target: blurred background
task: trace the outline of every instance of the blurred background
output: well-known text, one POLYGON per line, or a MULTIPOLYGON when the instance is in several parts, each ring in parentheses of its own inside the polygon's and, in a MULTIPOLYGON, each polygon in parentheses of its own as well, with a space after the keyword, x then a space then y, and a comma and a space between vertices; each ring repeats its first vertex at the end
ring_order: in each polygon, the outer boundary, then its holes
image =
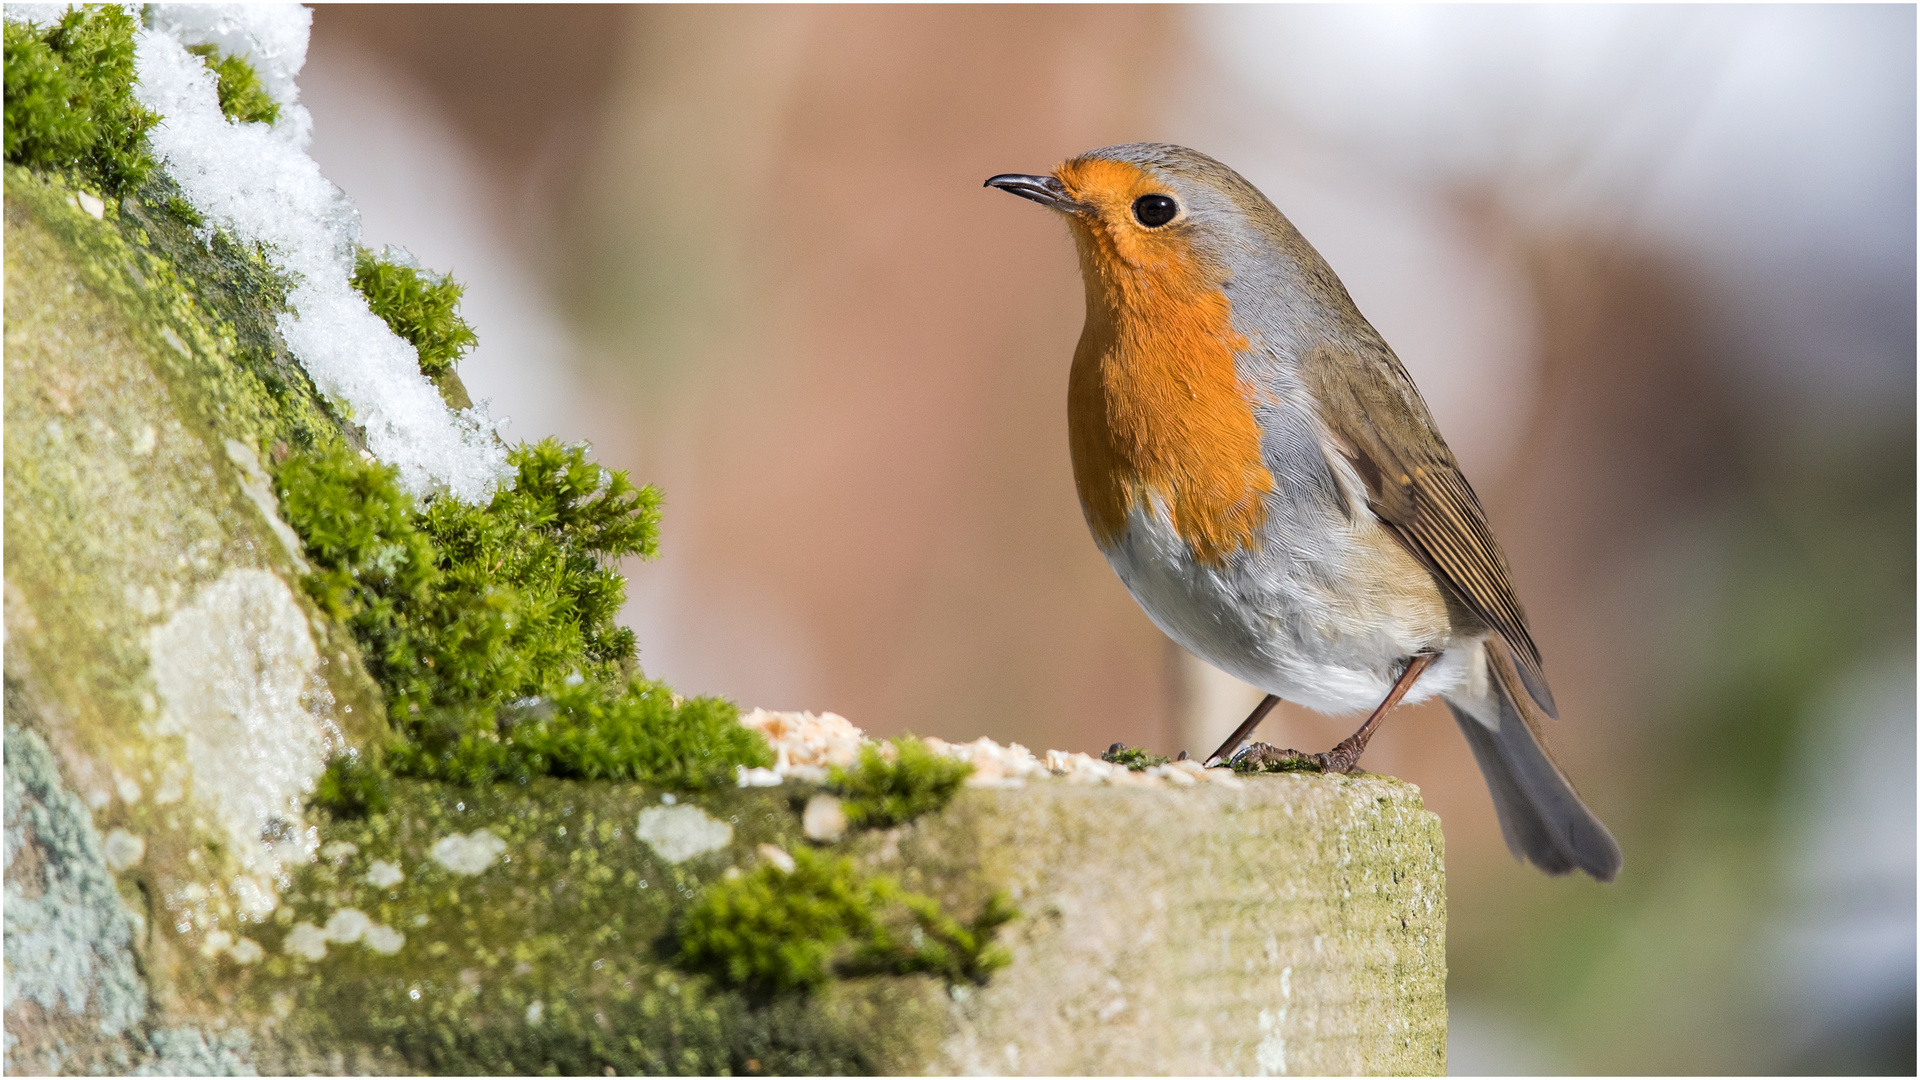
MULTIPOLYGON (((867 729, 1095 752, 1118 739, 1166 752, 1208 750, 1260 696, 1178 652, 1140 614, 1086 535, 1067 466, 1064 395, 1083 304, 1069 238, 1057 219, 980 183, 1113 142, 1161 139, 1200 147, 1246 174, 1315 242, 1417 379, 1504 542, 1566 719, 1550 733, 1560 756, 1627 853, 1617 884, 1548 879, 1510 860, 1468 751, 1440 706, 1400 710, 1374 742, 1366 766, 1419 783, 1449 840, 1451 1066, 1464 1073, 1911 1073, 1915 1066, 1915 15, 1913 7, 370 7, 320 5, 301 88, 315 118, 314 157, 363 210, 366 244, 396 243, 463 281, 480 344, 461 374, 516 438, 589 439, 600 459, 666 491, 664 556, 631 567, 628 610, 648 673, 752 706, 839 712, 867 729)), ((1261 732, 1275 742, 1330 746, 1352 726, 1283 706, 1261 732)))

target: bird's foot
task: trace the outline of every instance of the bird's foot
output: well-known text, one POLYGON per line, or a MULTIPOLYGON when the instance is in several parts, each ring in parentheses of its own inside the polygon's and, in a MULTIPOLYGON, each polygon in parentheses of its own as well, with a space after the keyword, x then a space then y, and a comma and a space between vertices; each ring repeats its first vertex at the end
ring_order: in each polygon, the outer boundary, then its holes
POLYGON ((1324 772, 1344 774, 1353 772, 1356 768, 1363 746, 1354 746, 1352 740, 1347 740, 1325 753, 1313 755, 1324 772))
POLYGON ((1257 742, 1246 745, 1236 752, 1226 764, 1237 772, 1323 771, 1325 767, 1321 759, 1327 756, 1308 754, 1292 749, 1282 749, 1263 742, 1257 742))
POLYGON ((1310 754, 1296 750, 1278 748, 1266 743, 1251 743, 1235 753, 1227 764, 1238 772, 1275 772, 1314 771, 1343 774, 1354 772, 1363 747, 1349 738, 1328 752, 1310 754))

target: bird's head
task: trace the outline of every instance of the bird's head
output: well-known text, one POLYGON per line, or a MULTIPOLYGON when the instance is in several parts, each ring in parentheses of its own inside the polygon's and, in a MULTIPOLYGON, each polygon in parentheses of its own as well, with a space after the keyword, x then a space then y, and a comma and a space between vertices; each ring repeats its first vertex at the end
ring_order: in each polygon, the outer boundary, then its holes
POLYGON ((1199 152, 1170 144, 1136 143, 1100 148, 1069 159, 1047 175, 1004 174, 987 180, 986 184, 1052 208, 1067 218, 1078 246, 1090 289, 1098 283, 1120 291, 1116 301, 1135 291, 1129 285, 1149 286, 1151 292, 1217 291, 1231 275, 1235 255, 1251 255, 1271 226, 1260 218, 1278 214, 1260 193, 1228 167, 1199 152))
POLYGON ((1199 151, 1164 143, 1129 143, 1092 150, 1065 161, 1048 175, 1002 174, 985 183, 1054 209, 1067 219, 1078 246, 1090 307, 1141 313, 1157 304, 1224 292, 1235 301, 1349 303, 1332 272, 1270 201, 1234 170, 1199 151))

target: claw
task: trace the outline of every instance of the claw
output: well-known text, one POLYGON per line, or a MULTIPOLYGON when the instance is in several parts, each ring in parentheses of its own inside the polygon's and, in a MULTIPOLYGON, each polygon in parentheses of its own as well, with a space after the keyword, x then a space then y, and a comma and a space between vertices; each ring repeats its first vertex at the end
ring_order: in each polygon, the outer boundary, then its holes
POLYGON ((1324 770, 1323 755, 1309 755, 1293 749, 1281 749, 1265 743, 1253 743, 1242 748, 1231 757, 1228 764, 1237 771, 1248 772, 1324 770))

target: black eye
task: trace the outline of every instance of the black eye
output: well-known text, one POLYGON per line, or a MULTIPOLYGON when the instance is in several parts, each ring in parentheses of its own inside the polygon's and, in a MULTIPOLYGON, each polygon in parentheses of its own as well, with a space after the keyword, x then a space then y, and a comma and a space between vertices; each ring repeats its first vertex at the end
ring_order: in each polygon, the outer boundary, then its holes
POLYGON ((1158 194, 1143 195, 1134 202, 1132 207, 1134 216, 1144 226, 1152 228, 1164 225, 1175 217, 1179 210, 1178 204, 1170 197, 1158 194))

